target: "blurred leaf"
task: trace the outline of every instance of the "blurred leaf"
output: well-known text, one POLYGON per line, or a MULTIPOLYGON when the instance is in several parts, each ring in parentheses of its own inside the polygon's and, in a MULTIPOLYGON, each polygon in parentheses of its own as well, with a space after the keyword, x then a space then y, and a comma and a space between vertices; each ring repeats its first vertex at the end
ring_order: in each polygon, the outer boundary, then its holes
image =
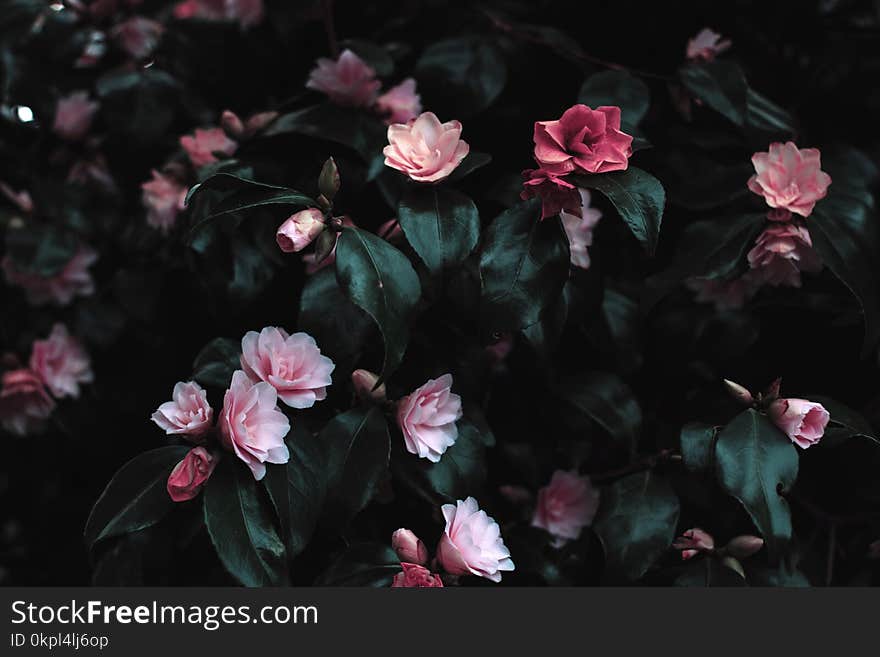
POLYGON ((594 74, 585 80, 578 95, 578 102, 589 106, 594 109, 601 106, 617 106, 621 108, 621 124, 623 131, 631 134, 647 113, 650 106, 650 92, 646 84, 640 79, 625 71, 610 70, 594 74))
POLYGON ((402 571, 399 560, 396 554, 388 545, 369 543, 353 545, 340 554, 331 564, 326 571, 319 576, 314 583, 315 586, 352 586, 381 588, 390 586, 393 578, 396 574, 402 571))
POLYGON ((56 226, 28 224, 21 228, 11 228, 6 231, 6 254, 15 265, 17 270, 45 277, 50 277, 60 272, 70 261, 79 247, 79 242, 73 234, 56 226))
POLYGON ((712 469, 714 464, 714 451, 717 428, 713 425, 700 422, 690 422, 683 426, 680 435, 680 445, 683 462, 686 468, 692 472, 702 472, 712 469))
POLYGON ((796 132, 794 118, 786 111, 750 87, 747 94, 746 124, 763 131, 773 133, 784 133, 791 134, 796 132))
POLYGON ((863 437, 880 444, 871 425, 861 414, 841 403, 828 397, 817 395, 809 395, 810 400, 823 405, 830 415, 830 421, 821 440, 816 447, 835 447, 854 437, 863 437))
POLYGON ((240 359, 241 351, 239 342, 226 338, 215 338, 202 348, 194 361, 192 379, 204 386, 224 389, 229 386, 234 371, 241 368, 240 359))
POLYGON ((748 86, 743 71, 735 62, 719 59, 709 62, 691 63, 679 70, 679 77, 686 88, 699 99, 737 125, 742 126, 745 121, 747 108, 748 86))
POLYGON ((613 438, 623 442, 633 450, 636 445, 642 421, 642 414, 640 406, 631 389, 615 374, 604 372, 588 372, 565 380, 559 387, 558 396, 580 412, 598 424, 613 438))

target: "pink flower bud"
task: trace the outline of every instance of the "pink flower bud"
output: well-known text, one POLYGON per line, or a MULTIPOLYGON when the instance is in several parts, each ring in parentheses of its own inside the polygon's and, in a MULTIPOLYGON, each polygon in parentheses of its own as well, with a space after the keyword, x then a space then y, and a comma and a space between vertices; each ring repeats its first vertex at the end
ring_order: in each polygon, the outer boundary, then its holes
POLYGON ((378 375, 369 371, 363 369, 359 369, 352 372, 351 379, 356 393, 359 398, 377 403, 384 403, 387 399, 386 388, 384 383, 376 388, 376 384, 378 380, 378 375))
POLYGON ((237 115, 230 110, 223 110, 220 121, 223 130, 232 138, 238 140, 245 134, 245 125, 237 115))
POLYGON ((424 565, 428 562, 430 555, 424 543, 411 531, 407 529, 402 528, 395 531, 392 536, 391 543, 392 547, 401 561, 415 564, 424 565))
POLYGON ((750 405, 754 402, 753 397, 749 390, 742 386, 730 380, 725 379, 724 384, 727 391, 730 395, 745 405, 750 405))
POLYGON ((281 225, 276 234, 276 238, 278 245, 282 251, 288 253, 301 251, 313 241, 325 228, 323 213, 318 208, 310 208, 296 213, 290 217, 281 225))
POLYGON ((681 555, 683 560, 690 559, 702 552, 712 552, 714 549, 714 538, 709 534, 703 530, 698 528, 694 528, 686 531, 678 538, 672 544, 673 549, 682 551, 681 555))
POLYGON ((830 415, 824 407, 820 404, 801 399, 788 399, 782 398, 773 402, 768 409, 768 416, 794 443, 804 449, 819 442, 830 419, 830 415))
POLYGON ((217 457, 203 447, 195 447, 188 452, 184 459, 179 462, 172 471, 167 482, 167 490, 173 502, 183 502, 194 498, 211 475, 217 463, 217 457))
POLYGON ((755 554, 760 551, 764 544, 763 539, 750 535, 741 535, 730 540, 725 549, 729 555, 740 560, 745 559, 755 554))

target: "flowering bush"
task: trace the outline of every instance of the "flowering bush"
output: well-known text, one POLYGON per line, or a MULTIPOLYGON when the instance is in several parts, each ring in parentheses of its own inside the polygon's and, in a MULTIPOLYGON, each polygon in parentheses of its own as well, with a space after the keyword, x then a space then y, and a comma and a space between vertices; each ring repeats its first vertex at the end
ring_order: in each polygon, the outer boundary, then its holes
POLYGON ((645 8, 644 3, 469 3, 457 13, 432 2, 385 3, 163 0, 19 0, 1 16, 0 209, 0 434, 5 452, 1 491, 11 513, 2 533, 3 583, 342 585, 409 587, 624 584, 785 586, 874 583, 880 575, 880 452, 877 348, 880 338, 875 97, 863 92, 880 53, 850 53, 851 32, 880 28, 877 15, 837 3, 789 7, 821 29, 790 36, 760 2, 645 8))

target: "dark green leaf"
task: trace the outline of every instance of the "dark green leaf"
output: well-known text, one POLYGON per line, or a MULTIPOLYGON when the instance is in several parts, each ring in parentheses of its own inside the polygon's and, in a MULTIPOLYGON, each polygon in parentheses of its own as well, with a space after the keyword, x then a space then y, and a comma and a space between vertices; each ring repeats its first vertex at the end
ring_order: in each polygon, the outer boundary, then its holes
POLYGON ((446 180, 446 182, 454 182, 462 179, 474 171, 479 169, 487 165, 492 161, 492 157, 487 153, 476 152, 472 150, 471 151, 446 180))
POLYGON ((480 488, 486 475, 485 452, 483 438, 478 428, 463 418, 457 423, 459 435, 454 445, 447 449, 438 463, 431 463, 424 459, 418 459, 418 466, 431 489, 446 501, 464 498, 480 488))
POLYGON ((679 71, 679 77, 686 88, 696 97, 737 125, 742 126, 745 121, 747 109, 748 86, 742 69, 735 63, 728 60, 717 60, 710 62, 690 64, 679 71))
POLYGON ((675 585, 682 587, 742 587, 747 586, 747 582, 739 573, 725 565, 720 560, 708 557, 694 560, 686 566, 685 572, 675 580, 675 585))
POLYGON ((382 47, 371 42, 359 39, 349 39, 342 42, 340 46, 351 50, 355 53, 373 69, 378 77, 386 78, 392 75, 394 71, 394 61, 388 51, 382 47))
POLYGON ((646 84, 640 79, 625 71, 608 70, 592 75, 583 83, 578 96, 578 102, 585 104, 594 109, 601 106, 617 106, 621 108, 621 123, 624 131, 631 134, 648 111, 650 104, 650 92, 646 84))
POLYGON ((693 472, 702 472, 713 468, 715 440, 717 429, 714 425, 700 422, 692 422, 683 426, 680 435, 680 444, 682 459, 686 468, 693 472))
POLYGON ((399 559, 394 551, 388 545, 369 543, 364 543, 351 546, 338 556, 324 573, 314 582, 314 586, 352 586, 381 588, 389 587, 394 576, 401 571, 399 559))
POLYGON ((843 404, 825 396, 817 395, 808 395, 810 400, 822 404, 830 415, 830 420, 821 441, 816 446, 821 447, 835 447, 854 437, 861 437, 875 442, 879 442, 871 425, 861 414, 843 404))
POLYGON ((642 421, 642 411, 632 391, 617 375, 605 372, 589 372, 566 380, 560 387, 558 395, 577 410, 597 423, 614 438, 622 441, 631 448, 635 448, 642 421))
POLYGON ((30 273, 43 277, 51 277, 58 273, 70 262, 79 247, 79 242, 73 234, 57 227, 27 224, 21 228, 9 228, 6 232, 6 254, 13 263, 18 271, 30 273))
POLYGON ((777 133, 786 133, 790 134, 795 132, 794 118, 786 111, 750 87, 747 94, 746 124, 764 132, 777 133))
POLYGON ((192 378, 203 386, 210 387, 224 388, 228 387, 234 371, 240 368, 240 359, 241 351, 239 342, 226 338, 216 338, 201 349, 194 362, 192 378))

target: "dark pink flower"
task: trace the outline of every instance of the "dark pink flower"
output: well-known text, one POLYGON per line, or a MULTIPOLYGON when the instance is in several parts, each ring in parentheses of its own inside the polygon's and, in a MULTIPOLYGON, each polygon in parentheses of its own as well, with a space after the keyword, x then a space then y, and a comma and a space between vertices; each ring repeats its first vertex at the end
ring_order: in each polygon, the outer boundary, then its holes
POLYGON ((686 530, 683 535, 674 541, 672 547, 677 550, 681 550, 681 556, 683 560, 690 559, 702 552, 712 552, 714 549, 714 538, 704 530, 697 528, 686 530))
POLYGON ((197 496, 203 486, 209 478, 217 464, 219 458, 203 447, 199 446, 191 449, 183 459, 172 470, 167 481, 167 491, 173 502, 181 502, 190 500, 197 496))
POLYGON ((826 196, 828 187, 831 183, 831 177, 821 169, 820 153, 818 149, 798 149, 794 143, 790 141, 784 144, 777 142, 770 145, 768 152, 758 152, 753 155, 752 160, 756 173, 748 181, 748 188, 756 194, 763 196, 767 204, 772 208, 784 209, 805 217, 810 215, 816 203, 826 196))
POLYGON ((759 280, 774 286, 785 285, 796 287, 801 287, 800 271, 815 272, 821 270, 822 264, 817 252, 813 248, 809 232, 806 227, 797 222, 771 224, 758 238, 755 245, 746 256, 750 266, 759 280))
POLYGON ((173 226, 179 213, 185 208, 185 201, 187 193, 187 187, 179 182, 174 177, 152 170, 153 179, 141 184, 142 194, 142 201, 147 210, 147 224, 166 234, 173 226))
POLYGON ((193 136, 187 135, 180 138, 180 144, 186 151, 194 167, 199 168, 218 161, 215 153, 220 153, 225 156, 229 157, 233 155, 237 148, 237 143, 227 137, 224 131, 220 128, 212 128, 208 129, 196 129, 193 136))
POLYGON ((47 339, 34 341, 29 364, 31 370, 36 373, 55 397, 60 398, 69 396, 75 398, 79 396, 80 384, 93 382, 90 359, 81 343, 70 335, 63 324, 56 323, 47 339))
POLYGON ((311 71, 306 87, 326 94, 333 102, 341 105, 362 106, 370 106, 375 102, 381 83, 377 80, 375 71, 351 50, 347 49, 342 52, 337 60, 318 58, 316 67, 311 71))
POLYGON ((38 375, 28 369, 17 369, 5 372, 0 383, 0 427, 13 434, 22 436, 42 430, 55 405, 38 375))
POLYGON ((700 278, 690 278, 685 281, 686 286, 695 293, 695 301, 703 303, 713 303, 718 310, 738 309, 757 292, 761 281, 751 272, 747 272, 743 276, 728 280, 724 280, 700 278))
POLYGON ((165 27, 159 22, 140 16, 133 16, 116 25, 111 31, 111 35, 120 48, 134 59, 141 60, 150 56, 158 44, 165 27))
POLYGON ((242 28, 247 28, 259 23, 264 18, 264 9, 263 0, 185 0, 174 7, 173 13, 175 18, 182 19, 192 18, 210 21, 231 21, 238 22, 242 28))
POLYGON ((543 169, 527 169, 522 172, 523 180, 523 188, 520 197, 524 200, 537 196, 542 199, 542 219, 557 215, 564 211, 576 214, 580 212, 581 204, 581 199, 577 188, 562 178, 543 169))
POLYGON ((422 565, 412 563, 402 562, 401 565, 403 571, 393 577, 391 588, 420 588, 443 587, 442 579, 439 574, 432 574, 429 569, 422 565))

